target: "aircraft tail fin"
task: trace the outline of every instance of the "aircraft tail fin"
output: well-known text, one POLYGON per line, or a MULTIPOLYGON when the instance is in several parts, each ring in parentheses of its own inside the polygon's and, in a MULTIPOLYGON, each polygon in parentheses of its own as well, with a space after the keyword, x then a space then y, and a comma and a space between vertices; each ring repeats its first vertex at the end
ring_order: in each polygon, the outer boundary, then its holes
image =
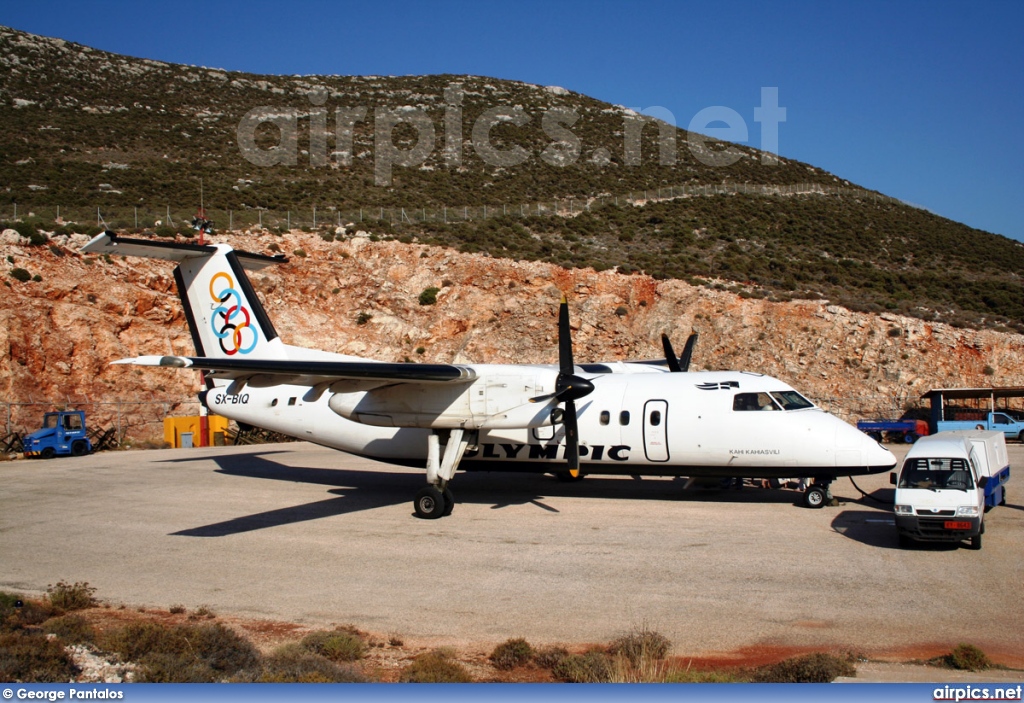
POLYGON ((246 268, 257 270, 273 264, 286 263, 287 259, 236 251, 227 244, 203 245, 122 238, 111 232, 105 232, 92 240, 82 248, 82 252, 154 258, 178 262, 174 275, 198 357, 220 358, 287 359, 287 352, 245 273, 246 268))

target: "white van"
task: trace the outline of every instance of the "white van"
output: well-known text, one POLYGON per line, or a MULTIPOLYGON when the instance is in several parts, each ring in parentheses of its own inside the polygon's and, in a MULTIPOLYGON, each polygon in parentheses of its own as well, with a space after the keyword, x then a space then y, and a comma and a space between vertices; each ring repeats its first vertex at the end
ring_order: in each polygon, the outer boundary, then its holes
POLYGON ((971 430, 942 432, 919 439, 907 454, 899 474, 892 473, 889 480, 897 486, 894 506, 896 526, 901 547, 907 548, 917 541, 958 542, 969 538, 972 549, 981 549, 985 511, 1005 501, 1005 484, 1009 477, 1009 467, 1004 435, 1000 432, 971 430))

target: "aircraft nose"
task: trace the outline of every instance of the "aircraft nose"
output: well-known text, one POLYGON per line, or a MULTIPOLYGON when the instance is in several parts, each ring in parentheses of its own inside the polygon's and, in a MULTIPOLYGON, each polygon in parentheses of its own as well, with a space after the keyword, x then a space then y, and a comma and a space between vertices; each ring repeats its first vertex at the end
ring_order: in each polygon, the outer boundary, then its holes
POLYGON ((890 451, 861 431, 837 418, 836 435, 836 467, 864 467, 878 471, 888 470, 896 464, 896 459, 890 451))

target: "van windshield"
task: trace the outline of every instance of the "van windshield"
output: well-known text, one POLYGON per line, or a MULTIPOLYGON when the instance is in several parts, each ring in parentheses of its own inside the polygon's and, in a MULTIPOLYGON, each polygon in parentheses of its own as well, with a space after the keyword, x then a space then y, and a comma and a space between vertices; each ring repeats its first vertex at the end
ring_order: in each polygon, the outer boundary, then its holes
POLYGON ((900 475, 898 488, 919 488, 936 490, 941 489, 968 490, 974 489, 975 485, 969 468, 965 460, 957 458, 911 458, 906 460, 900 475))

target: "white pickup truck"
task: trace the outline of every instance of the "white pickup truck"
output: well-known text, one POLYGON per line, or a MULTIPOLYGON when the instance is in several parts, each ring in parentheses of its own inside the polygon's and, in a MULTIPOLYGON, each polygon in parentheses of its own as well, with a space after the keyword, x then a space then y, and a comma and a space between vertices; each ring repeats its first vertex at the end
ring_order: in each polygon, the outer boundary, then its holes
POLYGON ((981 549, 985 512, 996 505, 1005 503, 1005 484, 1009 477, 1008 457, 1003 432, 971 430, 942 432, 919 439, 909 451, 899 472, 890 474, 890 481, 896 485, 895 506, 895 521, 901 547, 908 548, 918 541, 955 542, 970 539, 971 549, 981 549))

